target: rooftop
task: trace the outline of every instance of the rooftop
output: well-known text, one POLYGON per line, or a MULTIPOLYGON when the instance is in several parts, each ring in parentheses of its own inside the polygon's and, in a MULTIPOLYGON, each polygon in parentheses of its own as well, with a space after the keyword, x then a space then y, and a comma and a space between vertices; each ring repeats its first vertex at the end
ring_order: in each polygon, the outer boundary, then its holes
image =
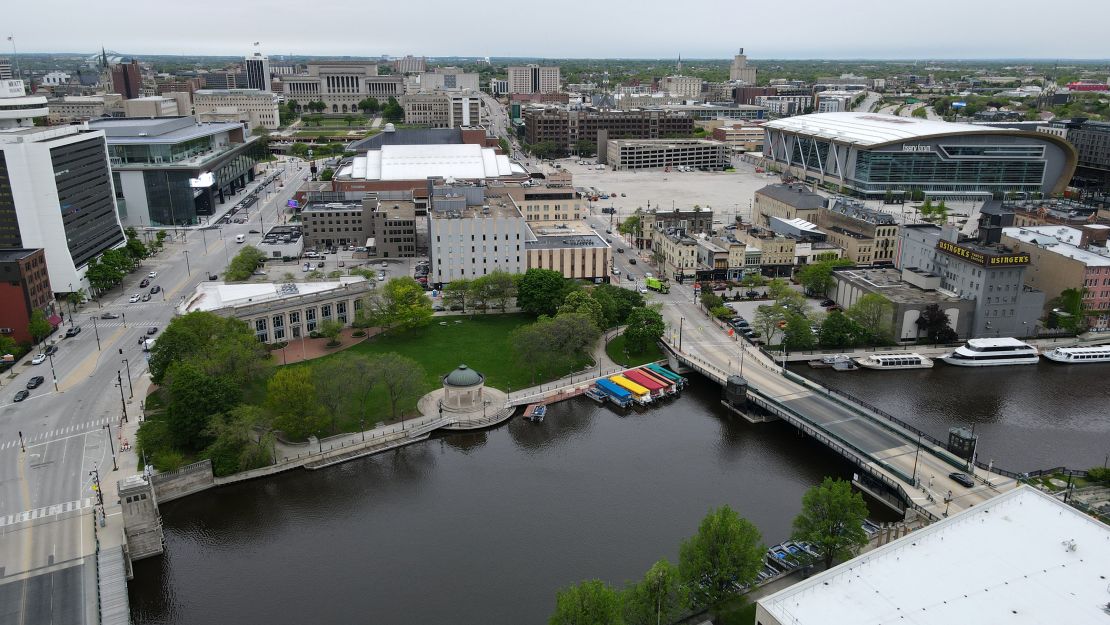
POLYGON ((16 248, 12 249, 0 249, 0 262, 12 262, 24 259, 38 252, 42 248, 23 249, 16 248))
POLYGON ((894 225, 897 223, 893 215, 879 210, 868 208, 859 202, 842 198, 838 198, 829 206, 829 210, 856 220, 878 225, 894 225))
POLYGON ((380 150, 367 152, 365 156, 356 156, 350 165, 342 168, 336 176, 348 176, 353 179, 378 180, 422 180, 432 177, 462 179, 485 179, 524 173, 523 169, 511 163, 507 156, 496 154, 495 150, 475 144, 433 144, 429 145, 384 145, 380 150))
POLYGON ((759 605, 782 625, 873 625, 903 623, 907 625, 947 625, 953 623, 1005 623, 1009 625, 1035 625, 1054 623, 1105 625, 1110 554, 1110 528, 1033 488, 1024 486, 1002 494, 758 601, 759 605))
POLYGON ((336 281, 276 283, 254 283, 230 284, 219 282, 201 282, 190 299, 177 310, 182 314, 195 311, 210 311, 274 301, 300 295, 316 294, 339 289, 346 288, 345 285, 366 282, 365 278, 357 277, 343 277, 336 281))
POLYGON ((441 129, 419 128, 417 129, 399 129, 389 132, 382 132, 370 137, 352 143, 348 148, 353 151, 377 150, 386 145, 422 145, 445 144, 463 144, 461 129, 441 129))
POLYGON ((105 131, 109 145, 133 144, 174 144, 221 133, 243 129, 240 123, 220 122, 198 122, 192 117, 162 117, 160 118, 105 118, 88 121, 89 129, 105 131))
POLYGON ((1110 266, 1110 256, 1087 250, 1076 245, 1079 241, 1082 233, 1072 228, 1061 226, 1041 226, 1035 227, 1021 228, 1017 227, 1003 228, 1003 234, 1026 243, 1032 244, 1057 254, 1077 260, 1087 266, 1110 266))
POLYGON ((763 127, 819 137, 840 142, 866 146, 877 146, 938 136, 974 134, 1014 134, 1012 130, 995 127, 865 112, 835 112, 803 115, 775 120, 766 123, 763 127))
MULTIPOLYGON (((885 297, 893 303, 916 304, 945 303, 956 303, 960 301, 959 297, 935 290, 926 290, 915 286, 904 281, 900 269, 889 268, 839 268, 835 270, 835 275, 871 289, 885 297)), ((933 275, 914 268, 907 268, 907 270, 921 275, 928 276, 933 275)))
POLYGON ((756 195, 763 195, 802 210, 815 210, 825 206, 827 201, 825 197, 812 191, 804 185, 797 183, 792 184, 774 184, 766 186, 756 191, 756 195))

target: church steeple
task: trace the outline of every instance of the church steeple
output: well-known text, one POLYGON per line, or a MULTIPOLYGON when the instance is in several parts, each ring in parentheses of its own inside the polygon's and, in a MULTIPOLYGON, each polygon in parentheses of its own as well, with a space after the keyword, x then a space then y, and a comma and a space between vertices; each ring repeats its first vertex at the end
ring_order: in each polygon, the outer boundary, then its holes
POLYGON ((682 69, 682 63, 681 54, 679 54, 678 57, 676 70, 676 74, 681 75, 682 69))

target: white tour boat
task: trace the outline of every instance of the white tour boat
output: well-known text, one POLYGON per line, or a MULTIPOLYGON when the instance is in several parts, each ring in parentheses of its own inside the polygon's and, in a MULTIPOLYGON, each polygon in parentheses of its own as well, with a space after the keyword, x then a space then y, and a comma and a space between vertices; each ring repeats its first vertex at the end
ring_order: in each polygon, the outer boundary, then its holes
POLYGON ((1110 362, 1110 346, 1094 346, 1092 347, 1059 347, 1045 353, 1045 357, 1053 361, 1063 363, 1083 363, 1110 362))
POLYGON ((1029 364, 1036 364, 1039 360, 1039 354, 1036 348, 1019 340, 1008 338, 999 338, 971 339, 965 345, 958 348, 954 351, 941 357, 944 362, 951 365, 972 367, 1029 364))
POLYGON ((861 366, 869 369, 882 370, 911 369, 933 368, 933 360, 914 352, 888 352, 871 354, 865 357, 856 357, 855 361, 861 366))

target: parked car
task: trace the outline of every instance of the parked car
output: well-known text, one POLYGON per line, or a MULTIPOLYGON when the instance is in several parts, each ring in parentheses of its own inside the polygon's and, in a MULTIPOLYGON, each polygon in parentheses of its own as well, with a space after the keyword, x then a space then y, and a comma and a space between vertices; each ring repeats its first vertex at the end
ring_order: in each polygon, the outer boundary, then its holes
POLYGON ((611 229, 607 229, 605 230, 606 234, 613 234, 613 231, 611 229))
POLYGON ((140 288, 145 288, 150 284, 149 280, 145 278, 141 280, 140 285, 139 283, 140 288))
POLYGON ((119 318, 119 315, 110 312, 106 312, 101 315, 100 316, 101 319, 115 319, 119 318))
POLYGON ((210 274, 208 277, 209 280, 214 281, 218 279, 218 275, 216 274, 210 274))
POLYGON ((152 279, 157 277, 158 273, 157 271, 152 271, 148 273, 148 278, 152 279))
POLYGON ((251 234, 258 234, 261 233, 257 230, 252 229, 248 231, 251 234))
POLYGON ((149 294, 156 294, 160 292, 161 290, 160 286, 156 285, 155 285, 150 288, 149 294))
POLYGON ((836 302, 830 299, 825 298, 820 304, 823 307, 828 307, 836 305, 836 302))
POLYGON ((140 301, 141 297, 142 296, 138 294, 134 294, 128 299, 129 303, 135 303, 140 301))
POLYGON ((444 306, 440 305, 436 304, 438 305, 433 305, 433 311, 436 312, 440 312, 445 311, 445 310, 444 306))
POLYGON ((25 390, 20 390, 15 394, 14 399, 13 397, 14 402, 20 402, 26 399, 30 395, 29 391, 25 390))
POLYGON ((377 276, 377 280, 380 281, 385 281, 385 276, 384 274, 380 274, 377 276))
POLYGON ((144 293, 141 297, 141 302, 146 302, 151 300, 151 295, 148 293, 144 293))
POLYGON ((386 261, 382 261, 381 263, 381 267, 385 268, 388 267, 388 263, 386 261))
POLYGON ((26 389, 34 389, 38 387, 43 384, 45 380, 43 376, 34 376, 27 382, 26 389))
POLYGON ((81 331, 81 326, 73 326, 66 330, 65 337, 74 337, 78 335, 81 331))
POLYGON ((58 347, 55 345, 48 345, 44 351, 46 356, 52 356, 58 352, 58 347))
POLYGON ((158 329, 157 327, 152 326, 147 329, 146 332, 147 335, 153 335, 157 333, 158 329))
POLYGON ((953 472, 948 475, 952 480, 966 487, 970 488, 975 486, 975 482, 970 476, 965 473, 959 472, 953 472))
POLYGON ((32 359, 31 364, 34 365, 38 365, 44 362, 47 358, 46 353, 39 353, 32 359))
POLYGON ((629 264, 634 265, 638 264, 637 263, 637 259, 633 257, 631 258, 629 258, 629 264))
POLYGON ((617 253, 624 253, 624 248, 617 248, 617 253))

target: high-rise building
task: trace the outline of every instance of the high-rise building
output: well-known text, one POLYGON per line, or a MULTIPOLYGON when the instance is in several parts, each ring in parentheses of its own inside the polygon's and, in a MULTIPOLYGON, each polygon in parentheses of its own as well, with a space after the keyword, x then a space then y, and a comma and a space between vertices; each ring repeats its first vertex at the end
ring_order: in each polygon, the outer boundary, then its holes
POLYGON ((455 128, 481 125, 481 102, 477 92, 454 90, 450 91, 441 90, 432 92, 408 94, 402 100, 406 124, 426 126, 434 128, 455 128))
POLYGON ((525 66, 513 66, 507 68, 507 80, 510 93, 530 94, 539 93, 556 93, 560 91, 560 68, 556 66, 541 66, 533 64, 525 66))
POLYGON ((13 78, 12 64, 9 59, 0 59, 0 80, 7 80, 13 78))
POLYGON ((570 110, 557 106, 541 107, 532 106, 522 112, 525 125, 526 143, 533 144, 544 141, 553 141, 560 152, 569 153, 580 141, 595 142, 598 150, 605 148, 603 142, 608 136, 629 139, 656 139, 671 136, 690 136, 694 128, 694 119, 690 114, 683 112, 669 112, 658 109, 624 110, 600 110, 596 109, 570 110), (608 133, 606 137, 598 135, 602 130, 608 133))
POLYGON ((245 65, 248 88, 255 89, 266 92, 272 91, 271 86, 271 78, 269 58, 256 52, 251 56, 245 58, 245 65))
POLYGON ((756 68, 747 66, 747 58, 744 54, 744 49, 740 48, 738 54, 735 55, 730 67, 730 74, 729 79, 732 81, 740 81, 753 86, 756 82, 756 68))
POLYGON ((107 250, 126 242, 116 211, 115 196, 104 133, 90 130, 86 124, 42 128, 33 126, 34 119, 47 116, 48 109, 45 97, 24 95, 23 81, 0 81, 0 249, 44 249, 50 284, 68 292, 88 285, 85 279, 86 264, 107 250))
POLYGON ((142 96, 142 83, 140 67, 137 60, 133 59, 128 63, 120 63, 112 66, 112 82, 114 92, 119 93, 125 100, 142 96))

